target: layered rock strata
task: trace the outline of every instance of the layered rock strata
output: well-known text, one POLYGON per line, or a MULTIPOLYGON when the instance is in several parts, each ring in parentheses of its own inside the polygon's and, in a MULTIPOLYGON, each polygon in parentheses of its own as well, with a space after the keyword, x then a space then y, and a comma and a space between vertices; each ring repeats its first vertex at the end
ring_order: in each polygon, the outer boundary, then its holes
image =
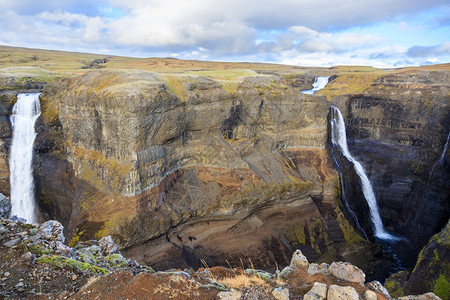
POLYGON ((73 80, 47 85, 42 96, 43 115, 42 124, 52 129, 49 136, 41 138, 38 149, 52 159, 44 159, 36 170, 43 183, 39 187, 41 206, 45 208, 46 194, 59 194, 47 213, 68 211, 68 204, 73 201, 70 218, 61 218, 69 226, 69 235, 73 241, 111 233, 123 249, 123 253, 158 268, 198 266, 202 257, 212 264, 224 264, 250 257, 256 266, 273 266, 273 262, 286 263, 297 245, 312 258, 356 258, 373 246, 363 241, 346 220, 335 203, 335 190, 339 181, 326 149, 327 131, 326 118, 328 103, 324 97, 303 95, 278 77, 270 75, 247 77, 231 85, 207 77, 184 75, 164 76, 149 72, 129 71, 94 71, 73 80), (53 162, 57 180, 48 179, 47 166, 53 162), (67 156, 67 162, 58 160, 59 153, 67 156), (66 194, 58 193, 63 188, 66 194))

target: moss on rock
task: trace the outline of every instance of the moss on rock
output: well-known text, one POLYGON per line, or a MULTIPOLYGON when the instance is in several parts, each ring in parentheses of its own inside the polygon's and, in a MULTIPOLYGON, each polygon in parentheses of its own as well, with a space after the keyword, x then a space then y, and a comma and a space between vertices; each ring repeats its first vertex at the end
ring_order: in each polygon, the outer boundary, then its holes
POLYGON ((51 256, 47 255, 43 255, 36 260, 36 263, 41 264, 47 264, 54 265, 60 268, 71 268, 83 272, 97 273, 104 274, 108 273, 108 270, 95 266, 91 264, 68 258, 63 256, 55 255, 51 256))

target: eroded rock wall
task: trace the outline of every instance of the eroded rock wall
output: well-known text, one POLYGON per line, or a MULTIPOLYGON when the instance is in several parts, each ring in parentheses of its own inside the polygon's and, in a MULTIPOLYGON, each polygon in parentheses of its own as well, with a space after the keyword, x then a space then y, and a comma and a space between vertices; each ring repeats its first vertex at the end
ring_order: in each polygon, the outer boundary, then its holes
POLYGON ((355 223, 339 197, 345 190, 352 209, 358 212, 361 222, 370 236, 370 223, 355 173, 341 186, 327 146, 327 114, 331 103, 338 106, 346 119, 350 150, 363 164, 373 184, 386 227, 408 238, 417 252, 430 235, 439 230, 448 217, 448 156, 438 163, 448 131, 448 72, 403 71, 381 76, 361 95, 335 97, 330 104, 325 97, 304 95, 289 81, 275 75, 246 77, 231 83, 193 75, 166 75, 147 72, 110 70, 89 72, 78 78, 47 85, 41 98, 43 103, 42 128, 37 149, 41 158, 36 165, 40 204, 49 216, 61 217, 73 242, 111 233, 127 255, 160 269, 189 266, 198 267, 203 257, 211 264, 237 263, 244 257, 251 258, 257 267, 273 266, 273 260, 284 265, 297 247, 311 260, 346 259, 365 269, 379 253, 379 248, 363 240, 361 232, 355 231, 355 223), (43 176, 48 169, 54 170, 50 177, 43 176))
POLYGON ((364 241, 351 227, 334 201, 338 186, 338 176, 331 162, 326 148, 328 103, 324 97, 304 95, 278 77, 266 75, 245 78, 231 86, 207 77, 180 75, 168 78, 154 73, 134 71, 93 71, 74 80, 47 85, 43 92, 44 120, 64 135, 58 138, 57 133, 42 140, 42 145, 52 145, 48 141, 54 138, 57 142, 49 152, 55 158, 59 152, 67 157, 65 164, 54 163, 59 182, 50 179, 42 185, 41 194, 58 192, 61 187, 69 187, 61 198, 56 198, 54 211, 67 211, 68 198, 73 200, 68 233, 73 241, 111 233, 127 255, 158 268, 191 266, 198 267, 203 257, 211 264, 239 263, 240 259, 249 258, 259 267, 273 266, 273 261, 286 265, 294 249, 299 247, 312 258, 332 260, 346 256, 351 260, 359 260, 358 254, 374 246, 364 241), (56 190, 50 186, 56 182, 56 190))

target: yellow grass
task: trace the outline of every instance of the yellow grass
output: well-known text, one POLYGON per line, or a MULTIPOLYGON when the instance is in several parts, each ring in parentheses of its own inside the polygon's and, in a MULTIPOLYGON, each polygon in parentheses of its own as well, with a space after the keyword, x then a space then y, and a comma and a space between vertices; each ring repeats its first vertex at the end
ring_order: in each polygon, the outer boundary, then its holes
POLYGON ((217 280, 228 288, 236 289, 240 289, 253 286, 262 287, 268 287, 269 285, 265 280, 255 275, 240 274, 233 277, 227 277, 219 280, 217 280))
POLYGON ((69 75, 80 75, 92 69, 88 68, 93 61, 106 59, 108 62, 97 65, 97 67, 109 69, 134 69, 150 71, 162 73, 180 73, 209 71, 233 69, 238 70, 256 70, 265 71, 269 70, 278 71, 284 70, 291 71, 299 67, 274 64, 252 63, 213 62, 209 61, 182 60, 171 58, 136 58, 97 54, 58 51, 50 50, 22 48, 18 47, 0 46, 0 68, 13 66, 30 67, 39 67, 57 73, 63 73, 69 75))
POLYGON ((328 84, 324 89, 317 92, 318 95, 326 95, 329 101, 333 96, 351 94, 361 94, 375 82, 379 78, 387 72, 378 71, 377 72, 363 73, 351 73, 341 74, 333 81, 328 84))
POLYGON ((190 74, 205 76, 210 77, 221 80, 238 80, 245 77, 252 76, 261 76, 261 75, 254 71, 249 69, 225 69, 221 70, 215 70, 193 71, 189 71, 189 75, 190 74))
MULTIPOLYGON (((278 74, 285 78, 292 76, 304 75, 325 76, 337 75, 338 77, 327 85, 325 89, 319 91, 317 95, 325 95, 329 99, 337 95, 358 94, 363 92, 380 77, 386 75, 389 71, 366 66, 336 66, 331 68, 305 67, 265 63, 227 62, 184 60, 169 58, 136 58, 108 55, 22 48, 18 47, 0 46, 0 76, 29 77, 41 79, 46 82, 57 78, 77 76, 93 69, 131 69, 155 72, 162 76, 170 89, 184 101, 185 96, 183 86, 184 77, 189 78, 199 76, 207 76, 219 81, 229 93, 234 94, 243 78, 251 76, 258 76, 274 74, 278 74)), ((397 69, 389 73, 406 72, 421 70, 450 70, 450 64, 428 66, 397 69)))

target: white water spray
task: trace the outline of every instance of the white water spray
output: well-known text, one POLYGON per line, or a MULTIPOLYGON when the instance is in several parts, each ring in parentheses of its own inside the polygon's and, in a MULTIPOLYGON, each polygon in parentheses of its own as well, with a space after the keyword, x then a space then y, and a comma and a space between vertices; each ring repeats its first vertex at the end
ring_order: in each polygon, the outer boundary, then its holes
POLYGON ((386 232, 384 229, 377 205, 376 198, 369 180, 362 166, 350 153, 348 147, 346 138, 345 123, 341 113, 338 108, 332 106, 331 111, 331 136, 333 145, 338 146, 341 152, 354 166, 356 172, 359 177, 363 194, 368 204, 372 223, 374 228, 374 235, 379 238, 385 240, 398 240, 400 239, 386 232))
POLYGON ((328 83, 329 77, 323 76, 319 76, 321 77, 316 77, 314 82, 313 85, 313 89, 309 90, 302 91, 303 93, 308 94, 313 94, 318 91, 324 88, 328 83))
POLYGON ((13 130, 12 139, 12 143, 10 151, 10 175, 11 197, 11 203, 12 207, 11 214, 26 219, 28 223, 33 223, 38 222, 35 207, 34 190, 34 186, 32 170, 32 162, 33 146, 36 135, 34 127, 35 122, 41 113, 39 99, 39 93, 31 93, 27 94, 18 94, 18 98, 16 103, 13 108, 13 113, 10 118, 13 130))

